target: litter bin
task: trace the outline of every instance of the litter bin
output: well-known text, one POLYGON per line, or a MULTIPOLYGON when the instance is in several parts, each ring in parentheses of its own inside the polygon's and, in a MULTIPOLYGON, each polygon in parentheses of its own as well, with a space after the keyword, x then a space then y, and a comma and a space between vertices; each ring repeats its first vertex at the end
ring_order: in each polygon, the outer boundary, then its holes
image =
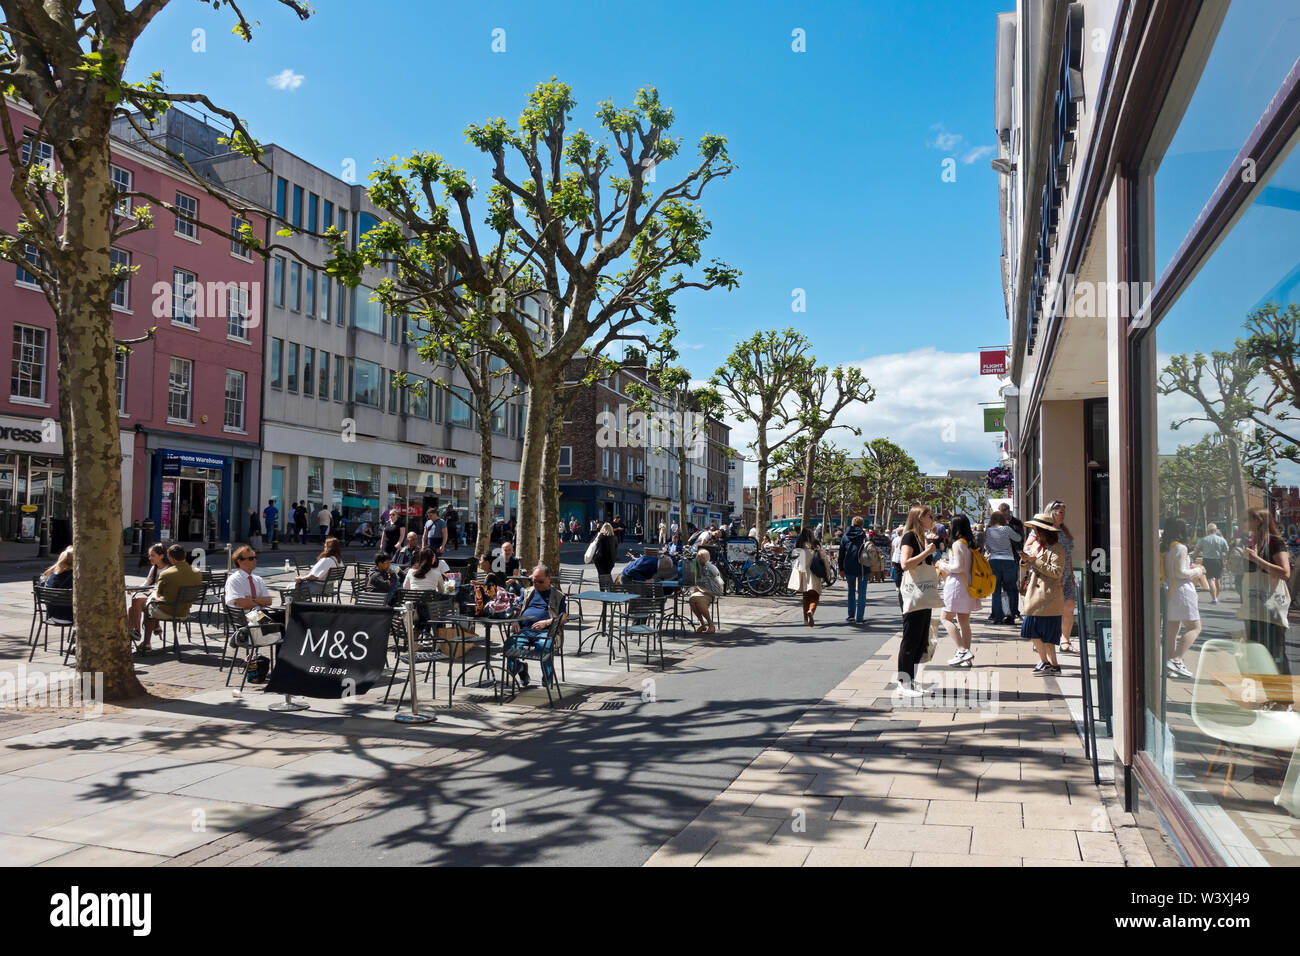
POLYGON ((59 553, 72 544, 71 520, 67 518, 50 520, 51 550, 53 554, 59 553))

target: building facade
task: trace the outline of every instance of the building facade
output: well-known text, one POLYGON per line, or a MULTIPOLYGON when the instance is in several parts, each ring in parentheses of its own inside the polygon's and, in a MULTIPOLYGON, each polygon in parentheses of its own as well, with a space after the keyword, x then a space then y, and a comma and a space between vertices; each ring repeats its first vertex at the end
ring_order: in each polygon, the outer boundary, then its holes
POLYGON ((1159 848, 1165 831, 1182 859, 1198 865, 1294 865, 1300 861, 1300 718, 1293 709, 1268 709, 1251 687, 1273 700, 1300 670, 1300 632, 1294 612, 1295 562, 1281 542, 1285 497, 1274 490, 1300 484, 1300 472, 1286 420, 1297 403, 1296 380, 1286 373, 1300 326, 1300 39, 1293 6, 1194 0, 1091 0, 1073 3, 1025 1, 997 22, 995 122, 1009 349, 1006 420, 1017 513, 1032 514, 1054 498, 1065 501, 1079 585, 1079 627, 1095 666, 1097 726, 1123 798, 1159 848), (1212 523, 1226 541, 1217 595, 1199 588, 1170 601, 1168 555, 1183 545, 1207 558, 1219 548, 1207 531, 1212 523), (1252 549, 1269 557, 1266 568, 1250 558, 1252 549))
MULTIPOLYGON (((115 289, 112 307, 118 339, 135 339, 156 332, 117 357, 117 398, 122 456, 121 524, 151 519, 157 539, 194 542, 228 538, 244 510, 254 502, 261 471, 260 451, 262 342, 259 325, 263 268, 248 250, 226 237, 236 223, 228 207, 180 174, 172 165, 114 136, 111 142, 112 181, 123 191, 143 191, 178 206, 178 215, 155 209, 155 226, 124 237, 111 249, 114 263, 135 270, 115 289)), ((53 315, 33 274, 19 267, 7 282, 0 283, 0 309, 8 318, 12 350, 10 390, 0 404, 0 535, 21 540, 32 539, 39 519, 63 522, 70 517, 71 476, 64 452, 57 383, 57 342, 53 315)), ((39 125, 31 111, 10 102, 10 116, 16 131, 35 130, 39 125)), ((28 160, 57 164, 50 147, 33 139, 28 160)), ((0 199, 0 215, 11 228, 19 213, 7 191, 0 199)), ((127 225, 142 199, 126 197, 118 208, 127 225)), ((258 235, 266 229, 266 217, 253 213, 248 220, 258 235)))
POLYGON ((586 386, 581 385, 587 361, 576 358, 569 363, 565 384, 578 390, 564 423, 559 470, 560 516, 566 522, 576 517, 584 532, 592 521, 611 522, 618 516, 629 533, 646 518, 646 447, 632 417, 634 399, 627 394, 629 386, 646 384, 644 364, 629 363, 607 379, 586 386))
MULTIPOLYGON (((245 510, 237 536, 246 533, 250 509, 259 515, 270 500, 278 507, 281 530, 290 522, 293 502, 306 501, 312 514, 324 503, 350 524, 377 519, 386 508, 414 523, 428 508, 455 509, 462 523, 474 518, 479 477, 479 440, 473 401, 464 378, 449 354, 432 364, 419 357, 406 317, 389 314, 371 295, 379 282, 396 276, 396 270, 368 268, 359 287, 350 290, 326 274, 327 244, 314 236, 335 225, 352 248, 382 218, 360 185, 349 183, 275 144, 265 147, 261 166, 215 142, 221 130, 174 109, 163 116, 159 130, 174 149, 183 148, 193 164, 213 181, 275 213, 265 226, 265 240, 278 246, 265 261, 261 308, 264 351, 262 442, 264 454, 256 505, 245 510), (299 231, 287 238, 274 235, 285 223, 299 231), (394 375, 405 376, 406 388, 394 385, 394 375)), ((503 400, 492 416, 494 515, 507 519, 516 513, 526 404, 522 394, 503 400)))

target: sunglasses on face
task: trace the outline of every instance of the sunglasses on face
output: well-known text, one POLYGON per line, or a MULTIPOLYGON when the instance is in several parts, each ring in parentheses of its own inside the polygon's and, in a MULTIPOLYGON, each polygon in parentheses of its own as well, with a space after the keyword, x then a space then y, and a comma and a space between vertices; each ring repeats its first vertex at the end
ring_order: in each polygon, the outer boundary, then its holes
POLYGON ((247 561, 257 561, 257 555, 253 555, 251 556, 244 556, 239 558, 238 561, 242 562, 247 561))

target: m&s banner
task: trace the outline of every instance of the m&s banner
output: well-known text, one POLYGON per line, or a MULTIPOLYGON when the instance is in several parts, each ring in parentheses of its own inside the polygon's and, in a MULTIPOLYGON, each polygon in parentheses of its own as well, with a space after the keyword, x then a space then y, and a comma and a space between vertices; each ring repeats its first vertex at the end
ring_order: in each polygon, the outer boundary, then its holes
POLYGON ((284 640, 266 686, 267 693, 294 695, 325 699, 337 699, 364 694, 382 676, 390 631, 396 610, 392 608, 304 602, 295 602, 290 605, 284 640))

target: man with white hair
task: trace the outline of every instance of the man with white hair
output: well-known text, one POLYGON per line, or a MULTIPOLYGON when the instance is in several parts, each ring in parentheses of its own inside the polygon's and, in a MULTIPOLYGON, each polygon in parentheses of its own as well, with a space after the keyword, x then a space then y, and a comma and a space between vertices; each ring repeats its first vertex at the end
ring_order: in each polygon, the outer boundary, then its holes
MULTIPOLYGON (((553 624, 563 624, 566 618, 566 600, 560 589, 552 586, 549 569, 545 564, 539 564, 533 568, 531 578, 532 584, 524 593, 520 620, 515 626, 515 633, 504 642, 507 649, 512 649, 524 643, 534 647, 542 647, 550 640, 549 631, 553 624)), ((526 689, 531 681, 527 665, 507 657, 506 668, 526 689)), ((543 662, 542 680, 544 685, 553 682, 555 676, 550 662, 543 662)))
POLYGON ((696 552, 694 559, 684 559, 682 571, 682 586, 692 588, 688 593, 688 600, 693 614, 698 620, 697 633, 716 633, 716 627, 711 615, 713 597, 722 595, 724 591, 724 584, 717 568, 711 561, 711 555, 708 549, 702 548, 696 552))

